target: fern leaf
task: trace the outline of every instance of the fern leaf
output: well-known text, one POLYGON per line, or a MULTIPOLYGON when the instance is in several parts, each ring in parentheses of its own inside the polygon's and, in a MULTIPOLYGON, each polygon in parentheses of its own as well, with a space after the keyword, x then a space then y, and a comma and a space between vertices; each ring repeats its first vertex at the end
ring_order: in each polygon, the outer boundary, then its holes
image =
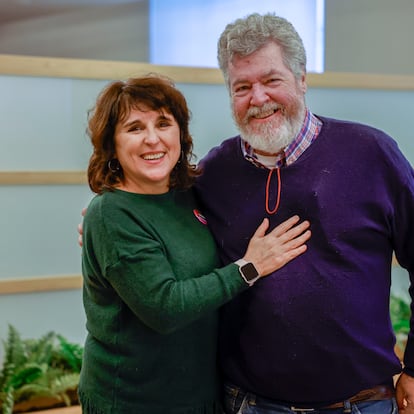
POLYGON ((57 337, 59 341, 60 346, 58 354, 61 361, 64 365, 67 368, 71 371, 80 372, 81 368, 83 353, 83 348, 81 345, 69 342, 63 336, 59 335, 57 337))
POLYGON ((8 337, 7 341, 5 345, 5 351, 6 359, 8 362, 17 366, 22 363, 26 361, 26 355, 24 347, 24 343, 19 333, 15 327, 9 324, 8 327, 8 337))
POLYGON ((14 405, 14 391, 13 387, 9 387, 4 394, 3 398, 2 399, 2 414, 12 414, 14 405))
POLYGON ((51 359, 52 359, 54 347, 56 346, 56 334, 53 332, 49 332, 37 340, 26 340, 26 345, 28 350, 29 356, 29 360, 38 363, 44 363, 49 364, 51 359))
POLYGON ((7 341, 3 341, 4 347, 4 358, 3 365, 2 374, 0 378, 0 390, 4 390, 10 378, 13 374, 17 366, 23 364, 26 360, 26 355, 23 342, 18 332, 15 327, 9 324, 8 327, 8 334, 7 341))
POLYGON ((64 393, 65 391, 69 390, 73 390, 77 388, 79 381, 79 377, 81 376, 77 373, 72 373, 68 374, 64 374, 58 377, 54 378, 50 385, 51 390, 56 394, 64 393))
POLYGON ((30 383, 34 381, 43 375, 46 367, 38 364, 30 363, 26 364, 14 373, 10 378, 8 383, 14 388, 16 389, 20 387, 25 384, 30 383))

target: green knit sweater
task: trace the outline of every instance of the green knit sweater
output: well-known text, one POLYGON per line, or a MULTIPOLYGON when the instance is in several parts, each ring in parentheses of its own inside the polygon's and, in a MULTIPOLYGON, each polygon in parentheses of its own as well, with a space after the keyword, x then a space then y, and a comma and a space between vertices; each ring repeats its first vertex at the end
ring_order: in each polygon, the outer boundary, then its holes
POLYGON ((214 241, 196 207, 192 193, 173 191, 160 195, 142 195, 116 190, 95 197, 89 205, 84 222, 83 248, 84 304, 87 320, 88 336, 86 340, 79 392, 84 413, 124 414, 219 413, 218 380, 216 365, 217 309, 247 287, 234 264, 219 269, 214 241))

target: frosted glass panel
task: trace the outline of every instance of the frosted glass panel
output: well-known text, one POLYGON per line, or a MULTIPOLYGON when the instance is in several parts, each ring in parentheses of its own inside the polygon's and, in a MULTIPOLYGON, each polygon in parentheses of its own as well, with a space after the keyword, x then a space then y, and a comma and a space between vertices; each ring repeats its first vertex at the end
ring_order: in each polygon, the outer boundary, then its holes
POLYGON ((228 23, 238 18, 254 12, 262 13, 273 12, 290 20, 294 25, 303 39, 308 57, 308 72, 323 72, 324 35, 324 0, 262 0, 255 2, 248 0, 174 0, 151 0, 149 4, 149 24, 150 36, 149 43, 150 63, 171 65, 194 66, 217 67, 216 50, 218 37, 228 23))

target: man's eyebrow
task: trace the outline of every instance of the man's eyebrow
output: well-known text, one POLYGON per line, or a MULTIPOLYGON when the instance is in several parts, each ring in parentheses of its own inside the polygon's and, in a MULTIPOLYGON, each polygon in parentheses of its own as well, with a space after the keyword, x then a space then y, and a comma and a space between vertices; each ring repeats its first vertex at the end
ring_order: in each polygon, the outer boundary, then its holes
MULTIPOLYGON (((282 76, 283 74, 281 71, 272 69, 267 72, 262 74, 257 78, 262 79, 264 79, 273 76, 282 76)), ((232 87, 238 84, 248 83, 252 83, 247 79, 243 78, 239 78, 241 79, 237 79, 232 83, 231 84, 232 87)))

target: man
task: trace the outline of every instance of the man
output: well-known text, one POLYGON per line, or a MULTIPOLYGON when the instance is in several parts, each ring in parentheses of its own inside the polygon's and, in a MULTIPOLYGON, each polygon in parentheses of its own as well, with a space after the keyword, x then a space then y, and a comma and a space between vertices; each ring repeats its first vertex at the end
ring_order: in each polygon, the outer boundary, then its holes
MULTIPOLYGON (((389 303, 392 255, 394 251, 399 262, 414 278, 414 171, 391 138, 379 130, 363 125, 316 116, 306 107, 306 56, 302 41, 293 26, 286 20, 271 14, 253 14, 228 25, 218 41, 218 60, 229 91, 233 113, 241 135, 227 140, 208 154, 202 162, 204 172, 196 187, 210 227, 218 244, 224 264, 234 261, 244 251, 250 234, 265 215, 274 226, 295 213, 312 223, 312 236, 306 253, 288 264, 272 276, 258 282, 223 309, 219 349, 225 388, 224 402, 227 413, 360 412, 364 414, 396 412, 392 377, 401 372, 401 365, 393 350, 394 338, 389 317, 389 303)), ((410 333, 404 360, 405 368, 396 385, 396 400, 402 413, 414 413, 414 344, 410 333)), ((254 269, 241 266, 240 270, 254 282, 254 269)))

